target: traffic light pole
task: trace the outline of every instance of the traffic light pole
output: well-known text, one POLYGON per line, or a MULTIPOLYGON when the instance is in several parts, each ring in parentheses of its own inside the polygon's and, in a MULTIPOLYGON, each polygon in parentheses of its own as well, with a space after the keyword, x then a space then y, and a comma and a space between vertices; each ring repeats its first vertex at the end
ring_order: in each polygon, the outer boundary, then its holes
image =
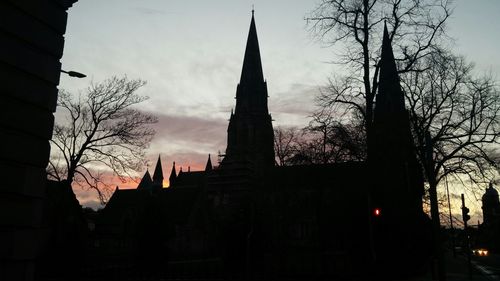
POLYGON ((455 247, 455 233, 453 223, 453 218, 451 208, 450 195, 449 193, 448 182, 447 178, 445 178, 446 182, 445 181, 446 185, 447 197, 449 213, 450 221, 451 240, 452 244, 452 249, 453 257, 456 258, 457 256, 456 250, 455 247))
POLYGON ((469 210, 465 205, 464 194, 461 194, 462 207, 462 214, 464 226, 464 230, 466 237, 466 247, 467 259, 468 263, 469 277, 472 278, 472 272, 471 253, 470 240, 468 230, 467 222, 470 218, 469 214, 469 210))

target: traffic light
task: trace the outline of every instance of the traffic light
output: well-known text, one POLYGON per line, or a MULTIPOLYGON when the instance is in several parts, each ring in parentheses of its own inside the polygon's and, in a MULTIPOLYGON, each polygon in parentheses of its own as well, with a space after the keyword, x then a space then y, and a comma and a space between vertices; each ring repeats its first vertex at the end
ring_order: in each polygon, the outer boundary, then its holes
POLYGON ((469 208, 468 208, 464 206, 462 208, 462 213, 463 221, 466 222, 469 220, 470 220, 469 210, 470 212, 469 208))
POLYGON ((374 208, 373 213, 374 216, 377 217, 381 216, 381 209, 379 208, 374 208))

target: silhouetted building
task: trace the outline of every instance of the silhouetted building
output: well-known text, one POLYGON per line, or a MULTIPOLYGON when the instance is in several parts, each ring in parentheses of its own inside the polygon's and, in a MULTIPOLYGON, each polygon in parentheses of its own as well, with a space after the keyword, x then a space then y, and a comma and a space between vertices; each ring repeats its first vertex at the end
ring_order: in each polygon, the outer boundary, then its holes
MULTIPOLYGON (((305 279, 347 277, 361 279, 391 272, 387 279, 415 273, 426 264, 428 256, 429 220, 422 210, 423 178, 413 150, 410 127, 387 29, 384 33, 373 135, 369 145, 369 160, 365 162, 280 167, 274 166, 274 153, 272 120, 267 107, 267 87, 264 79, 254 17, 252 13, 241 77, 236 90, 236 109, 230 115, 226 155, 218 167, 213 167, 209 156, 205 171, 177 171, 174 164, 169 178, 170 188, 149 189, 142 187, 152 182, 148 171, 136 190, 117 190, 104 210, 97 226, 101 234, 101 247, 113 248, 128 247, 127 253, 141 256, 145 259, 162 260, 166 274, 184 276, 271 279, 301 277, 305 279), (133 249, 142 249, 140 255, 133 249)), ((161 164, 159 159, 157 166, 160 175, 161 164)))
POLYGON ((498 191, 494 188, 491 182, 482 197, 483 222, 485 224, 491 224, 500 223, 500 203, 498 191))
POLYGON ((48 0, 44 1, 32 0, 0 0, 0 47, 1 104, 0 131, 0 176, 2 180, 0 187, 0 280, 33 280, 36 269, 36 260, 49 235, 49 230, 43 224, 43 212, 46 196, 46 170, 50 149, 49 143, 54 123, 53 113, 56 109, 57 93, 61 67, 60 58, 62 57, 68 10, 76 0, 48 0))
POLYGON ((479 226, 478 237, 478 246, 486 247, 488 249, 493 252, 500 253, 500 203, 498 191, 494 188, 491 182, 482 197, 483 223, 479 226))
POLYGON ((42 212, 43 216, 42 225, 47 231, 47 239, 41 241, 40 252, 38 259, 36 274, 36 280, 75 280, 80 273, 85 262, 85 250, 89 233, 87 222, 82 209, 73 191, 69 182, 65 181, 59 182, 48 180, 46 188, 47 190, 42 212))
POLYGON ((137 188, 137 189, 142 190, 147 190, 151 191, 153 190, 162 189, 163 187, 163 174, 161 160, 160 156, 159 156, 157 161, 153 175, 153 177, 152 178, 150 174, 148 169, 142 178, 137 188))
MULTIPOLYGON (((409 259, 406 253, 415 253, 427 247, 426 242, 423 238, 427 236, 426 229, 422 227, 427 218, 422 209, 422 197, 424 193, 424 182, 419 163, 415 154, 408 112, 405 107, 404 95, 402 91, 395 61, 387 29, 384 24, 384 32, 381 58, 379 63, 380 70, 372 133, 369 137, 368 160, 371 177, 369 197, 372 210, 378 209, 382 215, 373 219, 374 243, 378 262, 389 263, 380 267, 389 267, 395 263, 392 252, 386 249, 396 248, 403 253, 405 258, 409 259)), ((398 267, 409 266, 406 262, 398 267)))

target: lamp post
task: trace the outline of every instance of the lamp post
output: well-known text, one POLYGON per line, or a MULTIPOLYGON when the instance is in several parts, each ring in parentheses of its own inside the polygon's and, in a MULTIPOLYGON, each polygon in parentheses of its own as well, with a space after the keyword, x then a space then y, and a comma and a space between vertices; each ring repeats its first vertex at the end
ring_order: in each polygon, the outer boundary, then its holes
POLYGON ((85 78, 87 76, 84 74, 79 72, 73 71, 66 71, 61 69, 61 72, 64 73, 68 74, 71 77, 81 78, 85 78))

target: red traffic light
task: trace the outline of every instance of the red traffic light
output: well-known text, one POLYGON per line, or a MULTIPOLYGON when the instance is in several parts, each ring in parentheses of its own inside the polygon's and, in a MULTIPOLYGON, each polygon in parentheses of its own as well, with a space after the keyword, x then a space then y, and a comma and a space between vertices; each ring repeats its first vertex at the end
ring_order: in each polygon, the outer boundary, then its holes
POLYGON ((381 214, 381 209, 379 208, 375 208, 373 212, 374 216, 380 216, 381 214))

